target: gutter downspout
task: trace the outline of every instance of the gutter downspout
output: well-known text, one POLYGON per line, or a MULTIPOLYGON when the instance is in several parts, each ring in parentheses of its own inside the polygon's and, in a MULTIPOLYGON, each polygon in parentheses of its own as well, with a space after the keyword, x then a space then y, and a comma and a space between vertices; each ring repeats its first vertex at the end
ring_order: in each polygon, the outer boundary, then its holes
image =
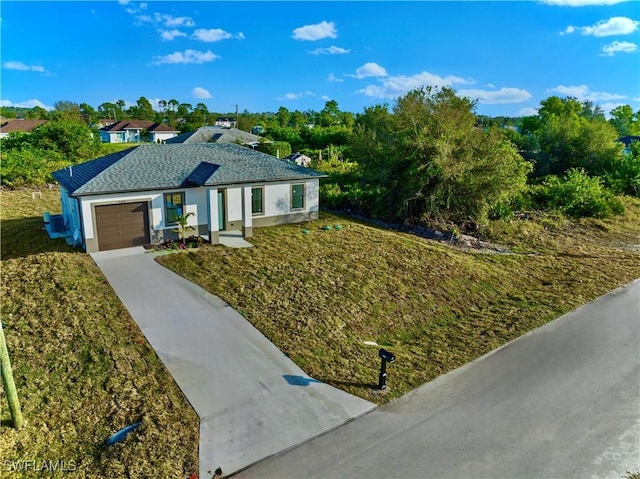
POLYGON ((86 248, 84 230, 84 225, 82 213, 81 205, 80 201, 78 197, 74 197, 78 210, 78 211, 80 226, 81 242, 83 250, 86 252, 86 248))

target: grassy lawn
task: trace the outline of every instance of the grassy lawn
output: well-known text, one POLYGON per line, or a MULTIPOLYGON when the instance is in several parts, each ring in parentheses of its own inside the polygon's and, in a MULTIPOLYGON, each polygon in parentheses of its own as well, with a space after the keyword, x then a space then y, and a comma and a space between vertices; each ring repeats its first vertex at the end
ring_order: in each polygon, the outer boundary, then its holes
POLYGON ((249 320, 311 376, 377 403, 387 402, 518 337, 607 292, 640 277, 640 252, 632 249, 640 244, 640 200, 627 200, 627 216, 610 220, 586 220, 570 222, 548 217, 494 224, 492 231, 494 239, 508 245, 519 254, 493 254, 465 251, 409 234, 392 232, 335 215, 322 214, 319 221, 254 230, 253 248, 236 250, 210 245, 201 249, 157 258, 159 262, 223 298, 249 320), (396 354, 396 363, 388 367, 388 389, 382 392, 376 390, 379 361, 376 347, 363 344, 372 340, 396 354), (340 224, 341 228, 325 231, 322 226, 340 224))
POLYGON ((5 394, 0 395, 0 444, 2 477, 182 478, 198 471, 198 418, 89 255, 68 248, 63 240, 50 240, 43 230, 42 211, 59 212, 59 193, 57 189, 43 189, 41 197, 32 198, 31 190, 1 191, 1 315, 26 425, 20 431, 12 428, 5 394), (11 472, 18 462, 31 460, 40 468, 43 461, 64 461, 67 471, 47 472, 35 471, 33 465, 26 471, 11 472), (105 446, 105 440, 122 428, 140 420, 143 424, 123 442, 110 447, 105 446))
MULTIPOLYGON (((315 222, 254 230, 254 248, 235 250, 216 245, 159 258, 160 262, 217 294, 242 313, 310 375, 372 401, 384 403, 527 332, 604 293, 640 277, 640 200, 628 200, 626 217, 569 222, 547 217, 493 224, 493 240, 508 245, 519 254, 501 255, 462 250, 411 235, 388 231, 327 213, 315 222), (379 361, 376 348, 363 343, 372 340, 395 353, 398 361, 389 367, 388 390, 375 391, 379 361), (343 228, 324 231, 321 226, 338 224, 343 228)), ((42 211, 58 212, 58 190, 43 189, 41 198, 29 190, 1 192, 1 313, 26 424, 20 432, 12 429, 6 399, 2 393, 0 444, 3 472, 8 472, 6 461, 63 461, 75 471, 49 473, 47 477, 184 477, 198 470, 198 418, 89 256, 67 247, 63 240, 50 240, 43 230, 42 211), (107 448, 103 443, 112 433, 139 420, 143 424, 122 443, 107 448)), ((42 477, 41 471, 9 472, 8 477, 42 477)))

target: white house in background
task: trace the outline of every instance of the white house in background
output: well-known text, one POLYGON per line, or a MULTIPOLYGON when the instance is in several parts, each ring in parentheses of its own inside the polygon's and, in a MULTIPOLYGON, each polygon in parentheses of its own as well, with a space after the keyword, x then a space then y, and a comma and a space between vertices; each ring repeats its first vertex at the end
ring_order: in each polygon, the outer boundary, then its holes
POLYGON ((177 143, 193 144, 196 143, 234 143, 246 145, 256 144, 262 139, 258 136, 235 128, 226 128, 215 126, 205 126, 194 131, 181 134, 164 142, 172 144, 177 143))
POLYGON ((237 126, 236 121, 234 118, 226 117, 218 117, 215 122, 215 126, 225 128, 236 128, 237 126))
POLYGON ((154 143, 161 143, 178 135, 180 132, 162 123, 143 120, 122 120, 99 129, 101 140, 105 143, 129 143, 147 141, 154 143), (145 139, 145 131, 149 137, 145 139))
POLYGON ((326 175, 233 143, 207 143, 203 144, 183 144, 143 145, 56 171, 52 174, 61 187, 62 214, 56 218, 58 235, 68 237, 68 243, 81 244, 87 253, 162 242, 169 238, 175 238, 176 216, 191 213, 189 224, 195 228, 194 232, 215 244, 219 242, 219 231, 241 230, 244 237, 251 237, 253 228, 318 219, 319 210, 319 179, 326 175))
POLYGON ((309 167, 311 162, 311 158, 301 153, 297 152, 296 152, 284 158, 284 159, 292 162, 300 166, 309 167))

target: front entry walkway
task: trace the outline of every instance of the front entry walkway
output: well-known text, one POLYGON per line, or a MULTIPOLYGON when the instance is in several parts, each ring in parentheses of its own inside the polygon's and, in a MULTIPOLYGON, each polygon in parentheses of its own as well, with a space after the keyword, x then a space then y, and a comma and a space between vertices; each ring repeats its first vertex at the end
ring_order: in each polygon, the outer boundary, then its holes
POLYGON ((158 264, 154 259, 156 253, 148 253, 142 247, 91 254, 94 260, 200 417, 200 478, 210 477, 219 466, 225 475, 236 472, 262 459, 306 441, 374 409, 375 405, 318 381, 312 380, 243 317, 220 299, 158 264))

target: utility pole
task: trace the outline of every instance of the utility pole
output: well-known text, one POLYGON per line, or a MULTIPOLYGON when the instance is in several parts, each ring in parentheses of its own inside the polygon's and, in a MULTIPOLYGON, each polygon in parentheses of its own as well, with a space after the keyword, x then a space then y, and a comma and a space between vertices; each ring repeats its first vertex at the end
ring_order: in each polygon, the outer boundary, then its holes
POLYGON ((239 105, 235 104, 235 128, 238 128, 238 106, 239 105))
POLYGON ((0 367, 2 378, 3 386, 6 393, 13 422, 16 429, 20 429, 24 423, 12 372, 9 355, 1 322, 0 323, 0 367))

